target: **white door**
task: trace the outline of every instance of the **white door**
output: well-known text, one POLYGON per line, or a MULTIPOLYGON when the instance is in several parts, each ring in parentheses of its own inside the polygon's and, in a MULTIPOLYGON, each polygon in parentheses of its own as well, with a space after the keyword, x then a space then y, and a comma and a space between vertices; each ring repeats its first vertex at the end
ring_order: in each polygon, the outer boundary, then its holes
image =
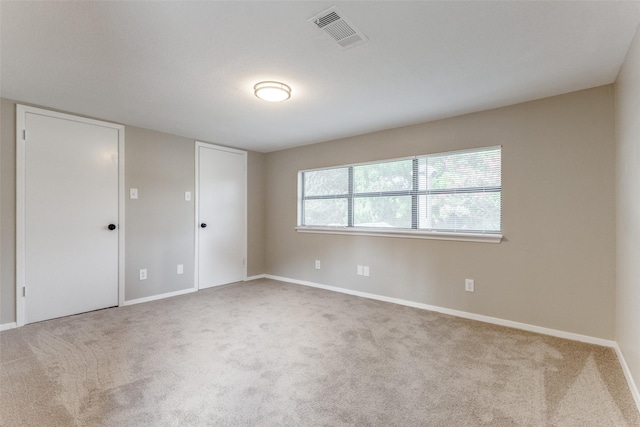
POLYGON ((23 222, 19 228, 24 233, 20 241, 22 246, 20 276, 25 288, 19 298, 24 297, 24 324, 118 305, 119 251, 119 140, 123 127, 116 125, 103 126, 98 122, 21 106, 24 110, 18 112, 23 123, 25 132, 19 141, 20 185, 19 193, 23 222))
POLYGON ((202 289, 244 280, 246 275, 246 152, 196 142, 197 196, 196 228, 197 248, 198 252, 196 274, 197 288, 202 289))

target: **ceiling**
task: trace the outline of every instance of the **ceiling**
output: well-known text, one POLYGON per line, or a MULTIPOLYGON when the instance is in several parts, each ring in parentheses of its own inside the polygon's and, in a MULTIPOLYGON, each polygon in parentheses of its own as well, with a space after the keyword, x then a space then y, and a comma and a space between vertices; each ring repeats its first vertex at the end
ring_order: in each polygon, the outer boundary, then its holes
POLYGON ((28 2, 3 0, 0 4, 0 93, 2 97, 107 120, 255 151, 266 152, 454 116, 612 83, 617 76, 640 19, 640 2, 437 2, 309 1, 287 2, 28 2), (352 25, 369 37, 365 43, 345 49, 307 20, 334 5, 352 25), (254 97, 251 87, 262 80, 279 80, 293 87, 290 101, 269 104, 254 97))

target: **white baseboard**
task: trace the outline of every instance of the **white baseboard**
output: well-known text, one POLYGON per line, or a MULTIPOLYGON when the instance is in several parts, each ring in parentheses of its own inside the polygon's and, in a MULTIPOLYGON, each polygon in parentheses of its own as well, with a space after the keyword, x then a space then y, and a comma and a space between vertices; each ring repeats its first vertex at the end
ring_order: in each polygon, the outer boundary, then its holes
POLYGON ((248 277, 243 281, 248 281, 260 279, 266 278, 266 275, 264 274, 259 274, 261 275, 256 275, 248 277))
POLYGON ((0 331, 2 331, 12 329, 17 327, 17 323, 15 322, 9 322, 11 323, 0 324, 0 331))
POLYGON ((619 346, 617 341, 614 346, 617 356, 630 389, 632 395, 635 401, 637 407, 640 412, 640 393, 632 375, 631 374, 629 367, 619 346))
POLYGON ((198 290, 195 288, 188 288, 181 290, 152 296, 131 300, 127 300, 123 302, 122 306, 127 306, 142 303, 153 301, 166 298, 177 296, 194 292, 198 290))
POLYGON ((614 341, 598 338, 564 331, 547 328, 483 315, 425 304, 412 301, 394 298, 342 288, 324 285, 312 282, 271 275, 267 274, 266 278, 323 289, 347 294, 412 307, 441 313, 472 320, 528 331, 581 342, 615 348, 618 344, 614 341))

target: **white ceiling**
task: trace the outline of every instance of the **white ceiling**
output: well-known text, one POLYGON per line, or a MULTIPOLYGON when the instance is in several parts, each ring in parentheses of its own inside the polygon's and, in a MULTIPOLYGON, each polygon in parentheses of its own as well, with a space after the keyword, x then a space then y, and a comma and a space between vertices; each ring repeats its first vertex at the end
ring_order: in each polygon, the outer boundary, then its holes
POLYGON ((2 97, 113 121, 242 148, 265 152, 438 119, 612 83, 616 78, 640 19, 640 2, 397 2, 298 1, 294 2, 30 2, 0 1, 0 80, 2 97), (345 17, 370 39, 366 43, 345 50, 306 20, 312 17, 336 4, 345 17), (276 79, 293 87, 292 99, 275 105, 256 99, 251 88, 258 81, 276 79))

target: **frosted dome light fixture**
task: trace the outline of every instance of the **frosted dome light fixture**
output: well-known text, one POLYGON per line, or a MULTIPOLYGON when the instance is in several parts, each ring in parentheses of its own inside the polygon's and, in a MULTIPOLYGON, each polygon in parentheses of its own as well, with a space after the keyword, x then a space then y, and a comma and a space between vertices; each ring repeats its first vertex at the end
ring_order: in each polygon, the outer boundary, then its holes
POLYGON ((271 102, 281 102, 287 100, 291 97, 291 87, 283 83, 274 81, 264 81, 258 83, 254 85, 254 93, 256 97, 263 100, 271 102))

